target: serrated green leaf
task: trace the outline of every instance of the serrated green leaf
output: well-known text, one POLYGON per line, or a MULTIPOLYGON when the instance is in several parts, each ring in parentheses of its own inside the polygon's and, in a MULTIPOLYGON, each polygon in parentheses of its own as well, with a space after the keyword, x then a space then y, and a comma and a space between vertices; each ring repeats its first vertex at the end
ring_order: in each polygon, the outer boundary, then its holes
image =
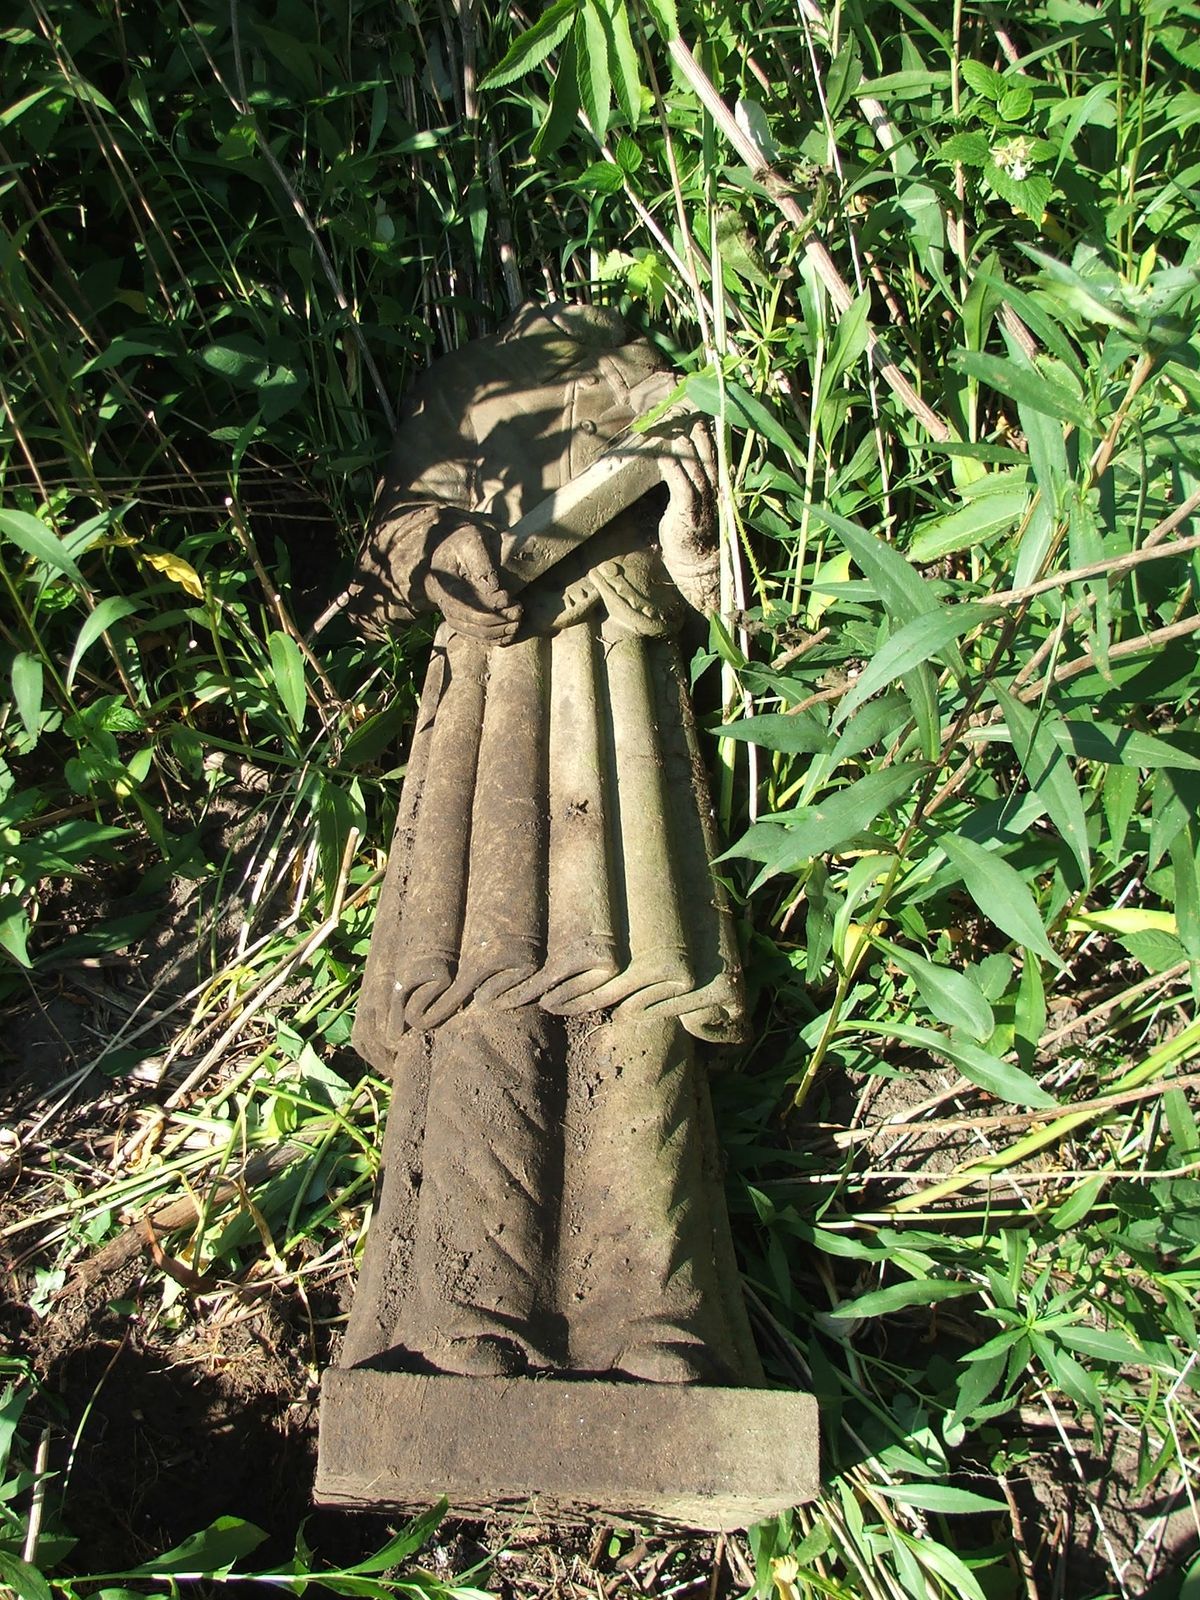
MULTIPOLYGON (((564 46, 557 75, 553 84, 548 112, 532 144, 531 153, 535 159, 548 158, 572 132, 580 106, 577 77, 575 40, 573 32, 564 46)), ((575 2, 572 0, 572 17, 575 2)))
POLYGON ((954 135, 943 141, 938 150, 938 155, 944 160, 976 167, 983 167, 990 158, 990 148, 986 137, 980 133, 969 132, 954 135))
POLYGON ((574 23, 579 0, 556 0, 537 21, 516 39, 503 58, 481 81, 480 90, 502 87, 524 75, 542 62, 566 37, 574 23))
POLYGON ((1188 954, 1179 938, 1163 930, 1148 929, 1144 931, 1118 935, 1118 941, 1131 957, 1150 973, 1156 974, 1165 972, 1188 958, 1188 954))
POLYGON ((1032 895, 1023 878, 1007 861, 968 838, 945 833, 936 841, 961 875, 965 886, 983 915, 1019 944, 1038 953, 1058 966, 1062 965, 1050 944, 1032 895))
POLYGON ((998 73, 979 62, 969 59, 961 61, 959 68, 962 78, 973 91, 994 103, 998 101, 1005 92, 1007 87, 1006 80, 998 73))
POLYGON ((612 91, 608 61, 608 39, 601 13, 594 0, 582 0, 574 31, 577 80, 580 100, 597 143, 603 143, 607 135, 612 99, 612 91))
POLYGON ((668 43, 679 35, 679 24, 675 0, 646 0, 646 6, 663 41, 668 43))
POLYGON ((0 510, 0 537, 6 538, 25 553, 54 570, 62 573, 85 588, 86 582, 77 564, 65 548, 62 541, 42 522, 36 517, 18 510, 0 510))
POLYGON ((1000 116, 1009 122, 1021 122, 1029 114, 1033 104, 1033 93, 1027 85, 1020 84, 1005 90, 1001 96, 998 105, 1000 116))
POLYGON ((946 606, 914 618, 896 631, 877 652, 839 704, 831 723, 835 729, 863 702, 908 672, 926 662, 967 633, 1001 615, 998 608, 971 602, 964 602, 954 606, 946 606))
MULTIPOLYGON (((614 88, 617 102, 633 130, 637 128, 641 115, 642 93, 640 62, 630 29, 626 0, 614 0, 601 9, 607 39, 610 77, 614 88)), ((617 151, 618 161, 626 171, 635 171, 643 159, 642 151, 623 138, 617 151), (630 156, 622 157, 622 147, 630 143, 637 159, 635 164, 630 156)))
POLYGON ((305 718, 307 700, 303 657, 295 640, 283 632, 275 631, 269 635, 268 644, 275 688, 297 734, 302 730, 305 718))

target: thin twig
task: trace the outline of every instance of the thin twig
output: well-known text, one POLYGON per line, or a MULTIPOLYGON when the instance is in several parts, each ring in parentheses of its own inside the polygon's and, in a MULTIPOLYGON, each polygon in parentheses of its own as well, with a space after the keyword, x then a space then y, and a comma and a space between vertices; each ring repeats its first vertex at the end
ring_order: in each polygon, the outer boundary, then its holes
MULTIPOLYGON (((1055 1113, 1045 1110, 1029 1112, 999 1112, 976 1118, 906 1119, 881 1123, 869 1128, 843 1129, 833 1134, 833 1142, 840 1148, 897 1137, 935 1133, 992 1131, 1002 1128, 1024 1128, 1046 1123, 1055 1113)), ((1059 1112, 1094 1114, 1099 1117, 1130 1104, 1156 1098, 1171 1090, 1200 1088, 1200 1072, 1162 1080, 1117 1094, 1067 1104, 1058 1108, 1059 1112)), ((958 1093, 971 1086, 965 1080, 961 1080, 958 1093)))
POLYGON ((44 1510, 51 1426, 47 1424, 42 1431, 37 1448, 33 1470, 34 1477, 28 1523, 21 1558, 31 1566, 36 1566, 44 1510))
POLYGON ((1035 583, 1020 588, 993 592, 986 597, 986 603, 1004 606, 1020 604, 1038 595, 1094 577, 1114 578, 1145 563, 1166 559, 1200 549, 1200 534, 1152 546, 1144 545, 1122 556, 1110 558, 1053 574, 1035 583))
MULTIPOLYGON (((757 179, 771 194, 779 210, 797 227, 806 228, 811 220, 752 140, 746 135, 681 36, 670 40, 669 53, 721 132, 757 179)), ((867 324, 868 349, 882 377, 912 415, 920 421, 932 438, 945 443, 953 437, 949 426, 919 395, 891 357, 877 332, 867 324)), ((807 239, 803 248, 839 315, 844 314, 855 298, 823 244, 816 239, 807 239)))

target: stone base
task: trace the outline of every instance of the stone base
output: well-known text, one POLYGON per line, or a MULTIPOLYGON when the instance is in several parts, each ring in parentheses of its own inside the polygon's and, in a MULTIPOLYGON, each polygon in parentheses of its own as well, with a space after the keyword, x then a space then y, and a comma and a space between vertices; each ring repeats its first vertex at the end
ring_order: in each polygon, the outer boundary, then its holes
POLYGON ((739 1529, 818 1494, 817 1402, 812 1396, 780 1391, 591 1380, 435 1376, 333 1368, 322 1379, 318 1468, 314 1496, 318 1503, 368 1509, 421 1510, 444 1494, 458 1514, 517 1511, 535 1501, 540 1511, 567 1516, 600 1512, 620 1520, 664 1522, 691 1529, 739 1529))

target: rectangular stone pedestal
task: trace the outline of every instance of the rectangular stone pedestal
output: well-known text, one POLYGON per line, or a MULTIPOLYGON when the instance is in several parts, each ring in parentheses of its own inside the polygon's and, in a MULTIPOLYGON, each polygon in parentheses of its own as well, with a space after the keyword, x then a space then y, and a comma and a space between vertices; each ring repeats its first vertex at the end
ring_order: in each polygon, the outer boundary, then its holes
POLYGON ((818 1494, 817 1402, 809 1395, 757 1389, 559 1379, 432 1376, 334 1368, 323 1375, 316 1502, 360 1508, 420 1509, 446 1494, 455 1512, 467 1514, 521 1509, 534 1502, 542 1512, 573 1515, 597 1512, 631 1521, 650 1520, 706 1531, 741 1528, 818 1494))

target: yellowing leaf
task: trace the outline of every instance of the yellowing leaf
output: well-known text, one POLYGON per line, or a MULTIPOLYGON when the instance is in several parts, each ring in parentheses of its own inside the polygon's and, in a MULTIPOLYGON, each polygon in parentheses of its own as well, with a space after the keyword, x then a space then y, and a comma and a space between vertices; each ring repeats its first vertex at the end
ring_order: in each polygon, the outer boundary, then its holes
POLYGON ((1071 931, 1098 930, 1119 934, 1125 934, 1155 930, 1174 934, 1178 933, 1175 914, 1162 911, 1132 907, 1115 907, 1108 910, 1090 911, 1068 919, 1067 926, 1071 931))
POLYGON ((143 551, 140 558, 198 600, 204 598, 204 590, 202 582, 198 574, 191 564, 181 557, 173 553, 143 551))

